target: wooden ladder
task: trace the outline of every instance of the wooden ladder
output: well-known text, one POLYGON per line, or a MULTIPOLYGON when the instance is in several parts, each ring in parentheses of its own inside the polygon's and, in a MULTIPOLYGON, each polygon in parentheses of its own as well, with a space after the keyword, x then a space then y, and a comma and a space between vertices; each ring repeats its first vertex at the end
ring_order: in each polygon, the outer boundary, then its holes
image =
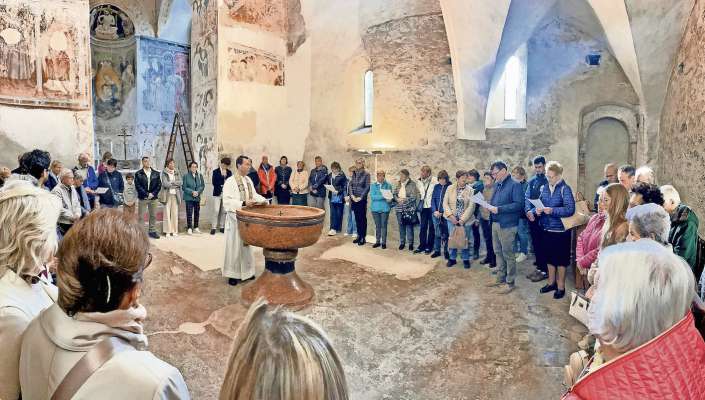
POLYGON ((167 151, 167 155, 165 159, 165 168, 167 160, 173 158, 176 146, 177 136, 177 132, 180 137, 186 163, 186 169, 195 159, 191 139, 191 138, 187 131, 180 113, 175 113, 171 134, 167 151))

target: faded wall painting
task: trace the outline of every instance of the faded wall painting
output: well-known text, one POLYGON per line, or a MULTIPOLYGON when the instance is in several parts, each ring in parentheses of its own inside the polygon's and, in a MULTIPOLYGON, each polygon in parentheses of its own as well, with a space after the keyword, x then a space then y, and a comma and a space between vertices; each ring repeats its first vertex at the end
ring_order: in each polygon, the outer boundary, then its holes
POLYGON ((274 33, 281 37, 285 38, 287 31, 287 21, 286 0, 224 0, 230 20, 231 21, 225 21, 227 25, 239 24, 248 25, 274 33))
POLYGON ((0 102, 10 104, 77 109, 88 109, 89 103, 88 26, 75 23, 77 16, 84 14, 87 2, 79 0, 46 0, 41 8, 35 6, 28 0, 4 0, 0 5, 0 102))
POLYGON ((228 79, 232 81, 253 82, 269 85, 278 86, 284 86, 285 82, 284 71, 284 63, 282 58, 271 53, 238 44, 229 44, 227 54, 228 58, 227 62, 229 66, 228 73, 228 79))
POLYGON ((192 21, 192 29, 191 33, 192 37, 192 44, 195 39, 199 38, 216 30, 217 26, 217 12, 218 14, 217 0, 192 0, 192 7, 193 12, 192 21))
POLYGON ((94 112, 97 118, 110 119, 121 115, 126 101, 131 98, 131 93, 135 86, 135 40, 131 39, 107 45, 92 41, 92 60, 94 75, 93 84, 94 112))
MULTIPOLYGON (((166 155, 166 149, 171 132, 175 114, 179 113, 183 119, 187 130, 191 130, 190 77, 190 47, 153 38, 137 37, 137 115, 139 124, 135 127, 134 148, 140 153, 135 153, 136 159, 140 154, 151 155, 156 159, 156 167, 162 167, 166 155)), ((176 150, 180 152, 180 145, 176 150)))
POLYGON ((216 57, 217 53, 215 44, 217 40, 215 32, 212 32, 192 42, 192 69, 193 73, 192 76, 194 83, 199 82, 206 82, 217 78, 217 66, 216 57))
POLYGON ((91 12, 90 21, 91 37, 102 40, 116 40, 129 38, 134 36, 135 30, 134 24, 125 12, 112 5, 103 5, 95 7, 91 12))
POLYGON ((204 176, 207 182, 210 182, 213 169, 218 167, 218 161, 219 151, 216 144, 216 129, 218 54, 218 0, 193 0, 192 5, 193 10, 191 36, 192 50, 191 70, 192 74, 192 90, 191 103, 192 107, 191 134, 196 160, 199 164, 200 171, 204 176))

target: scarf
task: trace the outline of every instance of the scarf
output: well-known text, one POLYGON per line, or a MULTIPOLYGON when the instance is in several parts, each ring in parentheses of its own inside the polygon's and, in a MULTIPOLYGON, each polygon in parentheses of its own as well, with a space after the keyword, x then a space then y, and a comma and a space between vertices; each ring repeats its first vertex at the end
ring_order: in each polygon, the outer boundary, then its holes
POLYGON ((123 330, 141 335, 143 334, 143 322, 146 318, 147 312, 144 306, 138 304, 137 306, 131 307, 125 310, 119 309, 104 313, 99 312, 77 313, 74 318, 79 321, 94 322, 99 323, 114 328, 123 330))
POLYGON ((235 178, 241 198, 248 200, 253 200, 253 195, 254 189, 250 180, 244 180, 240 174, 235 174, 235 178), (244 182, 246 182, 249 190, 246 192, 244 186, 244 182))

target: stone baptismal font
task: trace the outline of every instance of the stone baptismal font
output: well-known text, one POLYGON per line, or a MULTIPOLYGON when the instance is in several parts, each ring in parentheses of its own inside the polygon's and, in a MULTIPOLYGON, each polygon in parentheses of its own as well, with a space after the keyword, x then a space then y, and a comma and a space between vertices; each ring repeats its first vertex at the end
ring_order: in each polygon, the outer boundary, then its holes
POLYGON ((270 304, 283 305, 293 309, 300 309, 309 305, 314 295, 314 289, 299 277, 295 270, 295 265, 298 249, 314 245, 320 238, 325 216, 324 210, 310 207, 282 205, 263 205, 243 208, 237 211, 238 229, 244 244, 264 248, 265 270, 255 281, 243 288, 242 293, 243 302, 248 306, 260 297, 265 297, 270 304))

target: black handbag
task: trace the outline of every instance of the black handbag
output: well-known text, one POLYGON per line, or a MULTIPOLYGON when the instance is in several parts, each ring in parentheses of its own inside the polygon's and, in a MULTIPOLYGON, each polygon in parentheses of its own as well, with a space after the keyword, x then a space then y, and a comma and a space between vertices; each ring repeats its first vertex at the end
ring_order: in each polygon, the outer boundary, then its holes
POLYGON ((408 203, 402 208, 401 213, 401 221, 403 225, 415 225, 419 224, 419 220, 417 212, 415 207, 409 207, 408 203))

